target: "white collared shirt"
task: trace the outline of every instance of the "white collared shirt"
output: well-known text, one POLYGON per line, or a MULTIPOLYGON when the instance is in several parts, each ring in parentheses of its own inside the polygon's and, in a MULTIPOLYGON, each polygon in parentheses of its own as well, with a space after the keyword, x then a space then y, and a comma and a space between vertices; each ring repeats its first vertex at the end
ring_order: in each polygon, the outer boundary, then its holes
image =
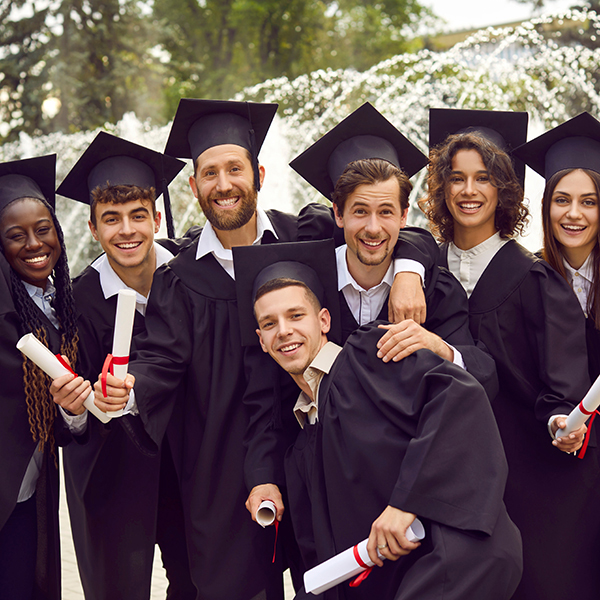
POLYGON ((565 267, 567 278, 573 289, 584 313, 587 319, 588 313, 588 300, 593 280, 593 251, 587 258, 583 264, 579 269, 574 269, 563 256, 563 263, 565 267))
POLYGON ((488 265, 495 255, 509 240, 501 238, 499 232, 497 232, 486 240, 478 245, 468 250, 461 250, 451 241, 448 246, 448 267, 450 271, 459 281, 465 290, 468 297, 471 295, 479 279, 488 265))
MULTIPOLYGON (((196 261, 208 254, 212 253, 217 261, 230 276, 234 281, 235 279, 232 250, 224 248, 217 235, 212 225, 207 221, 200 235, 197 248, 196 261)), ((270 231, 276 238, 278 237, 265 211, 259 207, 257 209, 257 235, 252 245, 256 245, 260 244, 265 231, 270 231)))
MULTIPOLYGON (((99 274, 100 285, 104 295, 105 300, 117 294, 122 289, 132 289, 123 282, 111 266, 106 254, 104 254, 97 259, 91 265, 99 274)), ((168 250, 159 244, 154 243, 155 254, 156 258, 156 268, 161 266, 173 258, 173 254, 168 250)), ((145 316, 148 298, 136 291, 136 310, 145 316)))
POLYGON ((301 391, 293 410, 299 425, 303 428, 306 422, 312 425, 318 421, 318 393, 321 382, 324 376, 330 372, 332 366, 342 349, 341 347, 332 342, 327 342, 318 353, 304 373, 303 376, 313 395, 314 401, 305 393, 301 391))
MULTIPOLYGON (((389 267, 383 279, 378 285, 366 290, 359 285, 349 272, 347 261, 347 244, 336 248, 336 257, 338 276, 338 291, 341 291, 356 322, 361 326, 376 321, 387 299, 396 274, 403 271, 419 272, 412 269, 413 265, 417 265, 422 269, 420 273, 422 281, 424 276, 424 270, 421 264, 407 259, 396 259, 389 267)), ((466 368, 461 353, 452 346, 447 344, 453 351, 453 362, 462 368, 466 368)))

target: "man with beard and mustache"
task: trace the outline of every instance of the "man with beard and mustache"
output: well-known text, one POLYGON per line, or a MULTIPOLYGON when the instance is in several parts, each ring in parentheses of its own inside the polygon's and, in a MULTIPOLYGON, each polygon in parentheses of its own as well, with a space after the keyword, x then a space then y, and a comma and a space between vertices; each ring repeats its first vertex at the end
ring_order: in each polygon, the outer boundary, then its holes
POLYGON ((194 160, 194 173, 189 183, 208 220, 194 242, 155 274, 146 316, 146 333, 137 340, 126 383, 107 376, 108 389, 104 395, 98 381, 96 402, 105 411, 124 407, 129 395, 129 410, 138 411, 141 419, 127 417, 126 424, 144 451, 155 451, 166 431, 179 470, 192 577, 202 600, 279 598, 283 595, 281 575, 281 551, 273 565, 274 528, 262 529, 248 518, 244 505, 249 490, 265 482, 282 484, 283 458, 279 444, 290 443, 279 422, 270 422, 271 407, 278 405, 280 394, 279 377, 272 361, 266 361, 257 347, 242 348, 236 303, 235 277, 231 247, 333 237, 334 225, 329 208, 322 205, 309 205, 297 216, 257 208, 256 199, 266 171, 258 162, 258 154, 278 105, 239 102, 181 99, 164 153, 194 160), (261 446, 249 459, 251 465, 244 470, 246 451, 244 440, 250 419, 262 428, 266 414, 269 427, 275 428, 274 447, 261 446), (245 394, 262 409, 249 416, 243 402, 245 394), (128 394, 135 381, 135 393, 128 394))

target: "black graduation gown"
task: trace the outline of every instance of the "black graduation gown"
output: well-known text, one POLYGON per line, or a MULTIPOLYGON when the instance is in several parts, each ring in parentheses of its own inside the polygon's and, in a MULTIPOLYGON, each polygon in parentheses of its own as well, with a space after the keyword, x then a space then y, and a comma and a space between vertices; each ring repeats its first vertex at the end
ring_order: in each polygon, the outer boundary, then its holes
MULTIPOLYGON (((248 491, 244 483, 244 439, 248 418, 242 401, 250 371, 243 366, 269 361, 258 347, 244 350, 241 346, 234 281, 210 254, 196 261, 197 241, 156 272, 146 314, 146 333, 136 340, 136 350, 129 370, 136 376, 135 395, 147 436, 135 431, 138 444, 150 450, 158 445, 171 422, 168 434, 174 456, 181 457, 181 485, 190 554, 192 577, 201 599, 250 599, 264 590, 281 595, 281 565, 271 565, 275 533, 273 528, 263 529, 252 521, 244 506, 248 491), (244 364, 244 354, 254 355, 244 364)), ((312 218, 305 219, 274 211, 267 211, 278 238, 266 231, 261 242, 291 241, 312 236, 312 218)), ((252 368, 254 377, 267 391, 273 383, 264 379, 259 368, 252 368)), ((317 207, 316 211, 330 211, 325 207, 317 207)))
MULTIPOLYGON (((590 385, 587 366, 583 313, 569 284, 546 263, 512 240, 501 248, 487 266, 469 299, 470 325, 474 339, 483 341, 496 361, 500 390, 492 405, 502 437, 510 470, 505 495, 505 501, 510 515, 523 535, 524 563, 523 578, 514 598, 520 600, 577 598, 581 600, 597 599, 600 588, 600 572, 596 566, 600 551, 600 474, 595 434, 583 461, 559 451, 552 446, 547 429, 547 421, 552 414, 568 414, 584 395, 590 385)), ((442 260, 447 262, 447 249, 442 246, 442 260)))
MULTIPOLYGON (((111 600, 115 598, 146 600, 150 597, 151 577, 157 533, 157 518, 161 493, 166 494, 174 510, 167 515, 175 540, 175 555, 181 564, 182 575, 191 587, 190 597, 194 598, 193 586, 186 575, 187 557, 180 496, 171 455, 167 447, 152 456, 140 452, 122 425, 121 419, 116 419, 105 425, 92 416, 88 416, 88 438, 87 444, 68 446, 64 452, 65 479, 72 531, 80 575, 87 600, 111 600), (163 481, 174 482, 167 491, 163 481)), ((92 381, 96 380, 107 354, 112 350, 117 295, 105 300, 98 272, 90 265, 73 282, 74 294, 79 313, 78 318, 80 357, 79 374, 92 381)), ((136 337, 145 329, 143 316, 136 310, 133 333, 136 337)), ((168 552, 161 546, 165 564, 168 552)), ((177 250, 171 244, 169 250, 177 250)))
POLYGON ((592 319, 588 317, 586 320, 586 333, 589 369, 590 378, 593 382, 600 374, 600 330, 597 329, 592 319))
MULTIPOLYGON (((426 292, 427 315, 422 327, 436 334, 459 351, 462 355, 466 368, 484 387, 489 397, 493 398, 499 389, 494 361, 482 343, 474 344, 469 328, 468 300, 463 288, 453 275, 446 268, 434 266, 428 273, 426 292)), ((342 291, 339 291, 343 342, 359 327, 349 307, 342 291)), ((378 316, 378 320, 388 321, 388 304, 386 300, 378 316)))
MULTIPOLYGON (((417 514, 425 523, 427 536, 421 547, 406 557, 378 568, 356 589, 342 583, 323 595, 327 599, 339 598, 388 599, 402 596, 402 583, 408 569, 421 557, 432 551, 432 522, 458 530, 468 539, 465 546, 484 549, 489 536, 506 535, 500 545, 513 568, 502 568, 505 589, 471 598, 508 598, 519 577, 520 539, 517 531, 507 518, 502 499, 507 473, 507 467, 497 427, 487 398, 481 386, 464 370, 426 350, 420 350, 397 363, 382 363, 371 350, 383 333, 373 323, 362 327, 351 335, 328 374, 322 379, 318 394, 318 422, 314 425, 305 425, 286 457, 286 472, 293 524, 308 569, 368 537, 373 522, 388 505, 417 514)), ((479 567, 476 561, 456 566, 454 576, 474 580, 479 567)))
MULTIPOLYGON (((3 255, 0 255, 0 337, 2 344, 0 355, 0 379, 2 383, 2 406, 3 416, 0 420, 0 471, 2 478, 0 489, 0 529, 4 526, 16 505, 19 491, 28 465, 37 446, 31 435, 23 384, 22 355, 15 347, 22 334, 19 317, 12 300, 9 269, 3 255)), ((60 545, 58 521, 58 503, 59 485, 58 471, 49 448, 44 453, 42 468, 36 489, 36 498, 38 529, 38 552, 34 590, 34 599, 55 600, 60 599, 60 545)), ((59 352, 60 342, 59 333, 42 312, 41 314, 48 331, 50 347, 54 353, 59 352)), ((58 444, 67 444, 70 440, 70 436, 61 417, 57 414, 55 424, 55 439, 58 444)))

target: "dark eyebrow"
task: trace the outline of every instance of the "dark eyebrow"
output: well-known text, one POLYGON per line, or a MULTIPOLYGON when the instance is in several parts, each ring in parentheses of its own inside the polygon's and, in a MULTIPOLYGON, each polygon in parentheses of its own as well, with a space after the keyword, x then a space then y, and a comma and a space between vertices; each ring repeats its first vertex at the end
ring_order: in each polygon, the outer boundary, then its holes
MULTIPOLYGON (((35 222, 34 226, 37 227, 42 224, 46 222, 50 224, 51 225, 53 225, 53 221, 51 219, 44 217, 35 222)), ((5 232, 5 234, 7 234, 11 231, 15 229, 24 229, 23 225, 17 224, 8 228, 5 232)))

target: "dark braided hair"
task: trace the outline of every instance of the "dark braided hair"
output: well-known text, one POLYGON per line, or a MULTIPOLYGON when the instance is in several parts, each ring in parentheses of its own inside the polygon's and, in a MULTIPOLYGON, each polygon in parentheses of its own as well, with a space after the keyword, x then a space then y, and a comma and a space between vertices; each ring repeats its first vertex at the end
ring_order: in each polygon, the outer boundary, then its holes
MULTIPOLYGON (((32 198, 46 207, 51 216, 62 251, 53 270, 53 280, 56 291, 54 306, 60 325, 61 337, 60 352, 68 357, 71 365, 76 365, 77 358, 78 334, 72 289, 63 232, 52 208, 47 202, 37 198, 32 198)), ((49 393, 50 379, 43 371, 23 355, 23 377, 30 429, 34 441, 39 441, 41 451, 49 446, 56 463, 56 454, 53 429, 56 407, 49 393)), ((30 296, 17 273, 11 268, 10 275, 14 303, 21 322, 23 334, 32 332, 45 346, 49 345, 47 328, 36 304, 30 296)), ((5 209, 22 197, 8 204, 0 213, 0 220, 5 209)))

